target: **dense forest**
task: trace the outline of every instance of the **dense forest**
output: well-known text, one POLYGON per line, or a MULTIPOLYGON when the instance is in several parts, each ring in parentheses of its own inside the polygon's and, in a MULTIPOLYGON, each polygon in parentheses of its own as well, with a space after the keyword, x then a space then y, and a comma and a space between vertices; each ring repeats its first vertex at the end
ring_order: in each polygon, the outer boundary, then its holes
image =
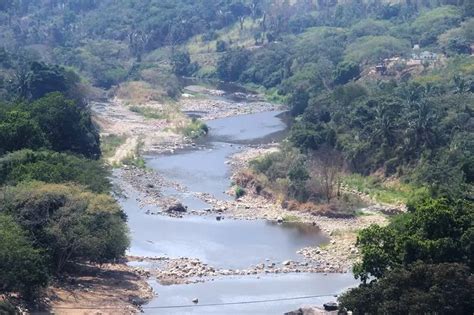
POLYGON ((286 103, 294 121, 289 136, 278 152, 255 160, 248 178, 291 203, 326 203, 337 208, 339 187, 355 185, 359 190, 369 193, 380 190, 402 197, 409 211, 393 218, 387 227, 374 226, 360 232, 357 242, 363 256, 353 271, 364 283, 340 297, 341 308, 353 310, 355 314, 406 313, 468 314, 473 312, 474 207, 473 203, 474 153, 474 5, 473 1, 429 0, 424 1, 234 0, 209 1, 173 0, 120 1, 74 0, 0 0, 0 293, 19 292, 29 299, 72 264, 87 261, 102 262, 121 257, 128 245, 126 217, 110 194, 109 170, 101 159, 100 140, 88 106, 91 98, 113 94, 131 82, 139 84, 141 91, 160 91, 157 99, 178 99, 181 92, 178 77, 191 76, 237 83, 266 94, 269 100, 286 103))

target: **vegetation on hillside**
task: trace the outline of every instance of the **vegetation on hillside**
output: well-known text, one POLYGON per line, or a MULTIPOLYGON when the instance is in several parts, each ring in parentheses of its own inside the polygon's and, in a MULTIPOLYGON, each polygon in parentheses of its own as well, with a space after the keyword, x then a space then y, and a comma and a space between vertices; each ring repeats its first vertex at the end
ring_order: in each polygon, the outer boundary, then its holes
MULTIPOLYGON (((110 195, 109 171, 100 159, 100 145, 98 132, 93 124, 79 77, 74 73, 62 67, 35 62, 18 54, 19 63, 10 66, 2 72, 8 83, 4 86, 0 103, 0 294, 20 293, 20 297, 28 301, 34 301, 43 288, 53 279, 60 278, 68 265, 74 270, 75 264, 84 262, 101 263, 122 257, 129 244, 125 215, 116 202, 110 195)), ((1 307, 8 311, 9 305, 7 300, 1 307)))
MULTIPOLYGON (((290 134, 280 151, 253 161, 251 170, 236 180, 236 196, 253 191, 277 200, 290 209, 302 209, 328 215, 354 216, 357 203, 347 191, 355 188, 383 202, 409 202, 409 212, 395 217, 387 227, 373 226, 360 232, 357 242, 363 256, 353 271, 365 283, 340 297, 341 307, 359 314, 396 313, 472 313, 473 195, 474 161, 473 155, 474 71, 471 46, 474 40, 474 4, 470 0, 385 1, 173 0, 119 1, 69 0, 5 0, 0 2, 0 294, 18 292, 30 300, 52 279, 60 276, 66 266, 86 261, 102 262, 122 256, 128 245, 125 215, 109 195, 108 169, 102 164, 100 142, 88 108, 89 85, 109 90, 126 99, 164 101, 180 97, 179 76, 202 76, 249 85, 263 90, 274 99, 285 100, 294 119, 290 134)), ((206 124, 196 120, 179 130, 191 138, 208 132, 206 124)), ((150 118, 162 114, 144 106, 131 106, 134 111, 150 118)), ((103 146, 106 154, 123 140, 112 137, 103 146)), ((143 166, 143 161, 133 155, 128 163, 143 166)), ((8 302, 0 303, 0 311, 12 309, 8 302)))

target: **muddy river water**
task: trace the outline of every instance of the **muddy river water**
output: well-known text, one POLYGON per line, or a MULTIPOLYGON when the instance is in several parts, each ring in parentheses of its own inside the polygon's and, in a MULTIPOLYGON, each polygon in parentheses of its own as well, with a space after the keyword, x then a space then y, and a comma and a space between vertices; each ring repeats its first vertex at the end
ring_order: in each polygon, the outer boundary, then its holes
MULTIPOLYGON (((285 260, 303 260, 296 252, 303 247, 323 244, 329 240, 317 227, 299 224, 278 224, 261 220, 250 221, 228 219, 217 221, 215 216, 200 216, 186 215, 182 218, 146 214, 147 210, 160 211, 152 206, 140 207, 133 192, 127 192, 128 198, 120 201, 128 216, 132 241, 129 254, 134 256, 163 257, 177 258, 182 257, 197 258, 213 267, 235 269, 241 269, 270 261, 280 263, 285 260)), ((356 283, 351 274, 286 274, 237 277, 224 277, 203 283, 165 286, 150 282, 158 296, 145 307, 145 313, 154 314, 281 314, 306 304, 319 305, 335 298, 330 296, 290 300, 286 298, 337 294, 356 283), (190 301, 195 298, 199 298, 199 304, 195 305, 190 301), (269 302, 252 303, 258 300, 273 300, 269 302)), ((230 168, 227 162, 230 156, 248 147, 280 140, 287 127, 281 112, 266 112, 219 119, 207 122, 210 129, 209 135, 194 148, 176 152, 171 154, 146 157, 147 166, 186 188, 185 192, 165 188, 164 193, 179 200, 191 210, 202 210, 211 207, 196 197, 194 193, 207 193, 218 199, 232 198, 224 192, 231 186, 230 168)))

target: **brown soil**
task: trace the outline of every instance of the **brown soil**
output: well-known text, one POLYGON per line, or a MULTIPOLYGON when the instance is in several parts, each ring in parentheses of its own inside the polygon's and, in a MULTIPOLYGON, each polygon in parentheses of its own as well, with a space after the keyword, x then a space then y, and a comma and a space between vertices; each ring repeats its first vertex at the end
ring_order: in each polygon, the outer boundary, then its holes
POLYGON ((70 315, 81 314, 134 314, 140 311, 138 304, 142 304, 153 297, 152 289, 149 286, 145 278, 123 263, 117 264, 105 264, 100 266, 94 265, 82 265, 79 270, 62 281, 53 284, 47 289, 45 301, 54 314, 65 314, 70 315))

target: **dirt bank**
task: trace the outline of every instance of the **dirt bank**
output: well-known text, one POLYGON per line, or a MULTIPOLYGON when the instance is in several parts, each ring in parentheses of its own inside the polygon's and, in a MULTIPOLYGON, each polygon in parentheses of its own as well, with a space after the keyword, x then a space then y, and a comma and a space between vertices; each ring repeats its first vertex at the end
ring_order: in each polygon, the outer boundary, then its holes
POLYGON ((140 305, 144 304, 153 297, 153 293, 143 274, 128 266, 124 263, 117 264, 89 265, 82 265, 79 270, 66 276, 60 281, 54 283, 47 289, 45 301, 53 314, 65 314, 70 315, 81 314, 134 314, 140 312, 140 305))

